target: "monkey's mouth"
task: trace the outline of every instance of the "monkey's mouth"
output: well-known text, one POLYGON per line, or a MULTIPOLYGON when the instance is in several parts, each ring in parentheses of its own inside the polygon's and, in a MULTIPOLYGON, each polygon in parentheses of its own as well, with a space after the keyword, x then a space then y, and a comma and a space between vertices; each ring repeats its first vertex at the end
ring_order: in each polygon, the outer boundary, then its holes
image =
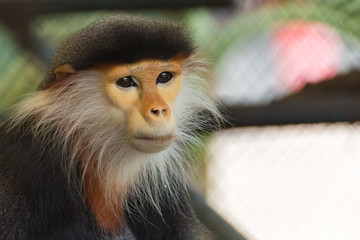
POLYGON ((143 152, 152 153, 159 152, 169 147, 173 142, 176 138, 174 135, 154 136, 151 136, 142 135, 138 136, 134 136, 131 142, 135 148, 143 152))
POLYGON ((160 142, 162 142, 172 141, 176 138, 172 135, 168 135, 166 136, 151 137, 149 136, 141 136, 133 137, 136 139, 142 141, 160 142))

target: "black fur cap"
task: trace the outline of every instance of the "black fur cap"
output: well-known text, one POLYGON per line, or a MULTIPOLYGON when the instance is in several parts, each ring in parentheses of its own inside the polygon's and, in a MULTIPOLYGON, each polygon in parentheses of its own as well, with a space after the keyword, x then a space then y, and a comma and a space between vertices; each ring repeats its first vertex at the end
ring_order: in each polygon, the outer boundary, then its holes
POLYGON ((101 19, 84 28, 67 39, 63 43, 56 52, 49 67, 49 71, 40 88, 44 88, 55 79, 54 69, 64 64, 69 64, 76 70, 84 70, 99 65, 111 63, 131 63, 145 59, 152 59, 167 60, 175 56, 180 54, 186 57, 193 53, 195 49, 191 38, 186 30, 180 25, 169 21, 148 19, 126 15, 119 15, 101 19))

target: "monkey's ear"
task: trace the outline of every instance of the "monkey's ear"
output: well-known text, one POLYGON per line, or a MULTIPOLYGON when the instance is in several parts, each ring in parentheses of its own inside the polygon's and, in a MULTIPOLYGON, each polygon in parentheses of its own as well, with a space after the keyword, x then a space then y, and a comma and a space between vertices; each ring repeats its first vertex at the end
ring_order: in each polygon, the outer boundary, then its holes
POLYGON ((76 73, 76 70, 69 64, 65 64, 58 67, 54 70, 54 74, 56 75, 56 81, 60 81, 64 79, 70 75, 76 73))

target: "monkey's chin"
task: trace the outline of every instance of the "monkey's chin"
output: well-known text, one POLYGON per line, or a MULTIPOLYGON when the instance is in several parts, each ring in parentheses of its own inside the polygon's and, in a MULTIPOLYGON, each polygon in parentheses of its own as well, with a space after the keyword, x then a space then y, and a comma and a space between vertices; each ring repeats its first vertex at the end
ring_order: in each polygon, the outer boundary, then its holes
POLYGON ((138 150, 142 152, 149 153, 156 153, 164 150, 168 148, 174 142, 175 138, 175 136, 171 135, 167 135, 165 136, 136 136, 131 139, 131 142, 134 147, 138 150))

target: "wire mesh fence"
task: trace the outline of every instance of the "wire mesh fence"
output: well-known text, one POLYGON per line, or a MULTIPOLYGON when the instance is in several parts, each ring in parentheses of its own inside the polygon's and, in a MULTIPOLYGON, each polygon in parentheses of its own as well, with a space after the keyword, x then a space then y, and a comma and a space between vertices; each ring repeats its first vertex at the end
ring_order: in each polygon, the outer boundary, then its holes
POLYGON ((360 236, 358 225, 360 213, 360 195, 358 190, 360 181, 359 145, 360 141, 359 126, 342 123, 336 124, 317 124, 259 127, 249 127, 225 131, 216 135, 210 145, 208 172, 207 197, 210 204, 226 219, 252 239, 356 239, 360 236))
MULTIPOLYGON (((221 131, 208 139, 208 151, 204 159, 205 165, 200 165, 205 175, 203 180, 207 201, 222 217, 250 239, 360 239, 360 232, 357 224, 360 220, 360 170, 359 125, 347 122, 345 111, 349 111, 360 118, 358 96, 360 92, 358 81, 359 73, 355 71, 360 65, 360 5, 357 1, 333 0, 303 1, 242 1, 238 0, 231 7, 217 8, 198 8, 170 10, 125 11, 152 17, 168 18, 183 22, 191 31, 202 52, 214 62, 215 93, 223 106, 240 111, 240 123, 242 109, 252 107, 264 112, 263 116, 271 116, 271 112, 265 110, 275 102, 285 102, 293 109, 307 100, 309 113, 306 108, 297 113, 306 119, 315 113, 333 115, 343 123, 327 124, 308 124, 233 128, 221 131), (351 86, 344 89, 346 79, 327 89, 321 86, 346 73, 354 73, 351 86), (304 93, 304 97, 290 102, 291 96, 304 93), (335 99, 336 108, 324 108, 335 99), (310 87, 315 88, 315 95, 306 95, 310 87)), ((29 29, 36 47, 29 49, 24 47, 6 22, 0 22, 0 109, 4 110, 18 101, 26 94, 33 92, 44 76, 47 62, 58 44, 70 34, 100 17, 124 13, 117 11, 90 11, 39 15, 30 20, 29 29)), ((247 125, 256 125, 259 115, 249 116, 247 125)), ((279 108, 286 114, 286 109, 279 108)))

